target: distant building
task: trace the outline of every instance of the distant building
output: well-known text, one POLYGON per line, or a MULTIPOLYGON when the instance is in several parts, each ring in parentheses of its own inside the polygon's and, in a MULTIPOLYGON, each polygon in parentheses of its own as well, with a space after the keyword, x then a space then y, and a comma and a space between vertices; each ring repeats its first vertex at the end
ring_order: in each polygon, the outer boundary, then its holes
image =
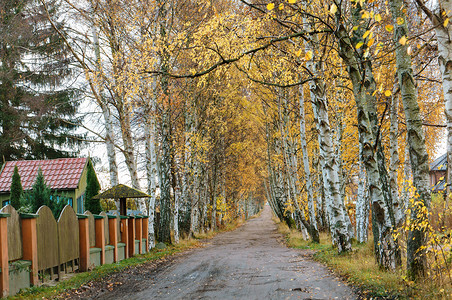
POLYGON ((0 199, 2 206, 9 205, 10 189, 14 167, 17 166, 20 174, 22 186, 25 191, 31 189, 36 179, 39 167, 41 169, 46 182, 52 191, 62 195, 68 197, 68 204, 72 206, 77 213, 84 213, 84 202, 87 183, 87 167, 90 162, 89 158, 60 158, 62 159, 41 160, 8 161, 2 167, 0 171, 0 199))
POLYGON ((430 165, 430 172, 429 170, 430 178, 430 185, 432 188, 432 192, 440 192, 444 190, 446 185, 447 160, 447 153, 445 153, 433 161, 430 165))

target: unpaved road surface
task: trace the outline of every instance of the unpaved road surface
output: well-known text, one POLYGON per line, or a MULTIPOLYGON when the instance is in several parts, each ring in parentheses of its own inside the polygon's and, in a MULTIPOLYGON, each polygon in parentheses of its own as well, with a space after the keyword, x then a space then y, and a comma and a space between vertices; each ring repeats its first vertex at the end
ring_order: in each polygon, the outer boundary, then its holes
POLYGON ((177 257, 170 262, 156 267, 148 271, 129 274, 130 281, 123 277, 123 284, 110 289, 105 289, 100 292, 79 295, 84 298, 109 299, 357 299, 351 288, 347 286, 338 278, 322 265, 310 259, 307 251, 286 248, 280 241, 282 236, 277 233, 275 224, 271 219, 271 211, 267 204, 259 217, 251 220, 233 232, 222 233, 213 238, 206 247, 194 250, 177 257))

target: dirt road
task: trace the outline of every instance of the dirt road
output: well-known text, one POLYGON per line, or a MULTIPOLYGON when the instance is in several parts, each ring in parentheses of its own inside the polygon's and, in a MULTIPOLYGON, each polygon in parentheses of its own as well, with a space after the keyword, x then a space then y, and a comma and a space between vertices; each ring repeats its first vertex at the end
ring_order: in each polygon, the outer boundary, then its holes
POLYGON ((112 290, 85 296, 101 299, 356 299, 356 296, 351 289, 328 271, 325 267, 309 258, 303 250, 288 249, 277 240, 282 238, 276 231, 276 227, 271 218, 270 208, 266 206, 261 216, 246 223, 235 231, 221 234, 212 239, 206 247, 175 258, 171 263, 163 265, 150 272, 131 275, 130 280, 112 290))

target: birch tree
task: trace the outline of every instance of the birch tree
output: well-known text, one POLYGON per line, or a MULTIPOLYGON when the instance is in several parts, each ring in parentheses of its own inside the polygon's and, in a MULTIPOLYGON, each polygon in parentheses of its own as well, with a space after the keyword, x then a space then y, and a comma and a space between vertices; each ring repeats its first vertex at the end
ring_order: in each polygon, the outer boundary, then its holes
POLYGON ((310 234, 314 242, 319 243, 320 241, 319 236, 319 232, 317 226, 317 222, 314 202, 313 187, 311 176, 309 159, 306 140, 307 140, 306 132, 305 119, 304 100, 304 96, 303 87, 300 87, 299 106, 300 122, 300 141, 303 158, 304 175, 306 183, 306 191, 308 200, 308 204, 310 223, 310 234))
MULTIPOLYGON (((393 238, 392 233, 395 223, 393 216, 393 212, 392 202, 389 197, 389 193, 383 191, 382 180, 375 146, 377 142, 370 115, 368 110, 369 106, 369 96, 364 85, 361 83, 366 81, 366 78, 372 80, 366 72, 369 68, 361 63, 359 53, 355 51, 355 46, 346 28, 343 14, 346 10, 345 6, 339 7, 335 4, 335 8, 334 13, 336 21, 335 35, 338 41, 339 47, 338 51, 340 56, 346 64, 348 74, 353 86, 353 92, 358 112, 358 125, 360 144, 362 144, 362 157, 366 170, 371 203, 372 201, 372 217, 374 236, 374 245, 376 257, 379 264, 387 268, 393 269, 400 264, 400 254, 397 241, 393 238)), ((362 8, 360 3, 356 3, 356 8, 352 8, 352 15, 356 18, 361 18, 360 12, 362 8)))
POLYGON ((356 225, 357 239, 359 243, 367 242, 368 238, 369 211, 370 210, 368 198, 367 184, 365 168, 363 163, 361 159, 362 155, 362 145, 360 145, 359 174, 357 195, 356 206, 356 225))
POLYGON ((417 91, 413 74, 411 58, 408 52, 408 45, 406 41, 408 36, 408 28, 405 15, 402 9, 403 5, 403 1, 397 0, 390 0, 391 11, 394 27, 394 41, 397 45, 395 52, 396 53, 397 73, 405 114, 407 125, 407 135, 411 165, 413 176, 413 184, 416 189, 416 198, 410 206, 411 212, 411 217, 414 225, 409 232, 407 242, 407 264, 408 274, 413 278, 418 278, 426 275, 426 258, 425 247, 426 239, 423 222, 423 219, 419 220, 419 215, 424 207, 429 209, 431 200, 429 184, 429 171, 428 156, 425 145, 425 140, 419 106, 417 96, 417 91))
MULTIPOLYGON (((432 23, 435 31, 438 45, 438 61, 442 77, 442 84, 445 107, 445 113, 447 125, 447 160, 448 166, 452 166, 452 43, 451 39, 452 35, 452 28, 449 22, 452 10, 452 1, 446 0, 440 0, 435 3, 433 9, 429 9, 423 0, 414 0, 425 13, 432 23)), ((446 189, 447 195, 446 202, 447 204, 450 197, 452 178, 452 167, 447 167, 446 180, 447 184, 446 189)))

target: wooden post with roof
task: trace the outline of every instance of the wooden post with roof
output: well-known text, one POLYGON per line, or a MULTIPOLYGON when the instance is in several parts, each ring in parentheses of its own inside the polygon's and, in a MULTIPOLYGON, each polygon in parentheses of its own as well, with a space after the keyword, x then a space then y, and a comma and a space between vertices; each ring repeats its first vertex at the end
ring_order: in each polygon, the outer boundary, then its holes
MULTIPOLYGON (((114 199, 115 203, 119 198, 120 207, 119 208, 120 217, 127 217, 127 211, 126 202, 127 198, 149 198, 149 195, 138 190, 122 184, 118 184, 102 193, 97 195, 92 198, 95 199, 114 199)), ((136 237, 134 231, 132 234, 127 230, 131 230, 135 231, 135 226, 134 222, 121 222, 122 226, 121 231, 121 237, 127 236, 126 241, 122 241, 126 244, 126 257, 128 252, 130 257, 133 255, 135 248, 134 242, 136 237), (133 228, 125 228, 126 226, 130 227, 128 223, 131 223, 133 228)), ((142 240, 140 235, 140 250, 137 252, 140 253, 141 251, 142 240)), ((149 237, 145 236, 146 242, 145 244, 148 245, 148 238, 149 237)), ((141 232, 138 234, 142 235, 142 230, 138 230, 141 232)))
POLYGON ((151 196, 138 190, 122 184, 118 184, 102 193, 97 195, 92 198, 95 199, 115 199, 115 201, 119 199, 120 205, 119 209, 120 215, 125 216, 127 215, 126 200, 128 198, 147 198, 151 197, 151 196))

